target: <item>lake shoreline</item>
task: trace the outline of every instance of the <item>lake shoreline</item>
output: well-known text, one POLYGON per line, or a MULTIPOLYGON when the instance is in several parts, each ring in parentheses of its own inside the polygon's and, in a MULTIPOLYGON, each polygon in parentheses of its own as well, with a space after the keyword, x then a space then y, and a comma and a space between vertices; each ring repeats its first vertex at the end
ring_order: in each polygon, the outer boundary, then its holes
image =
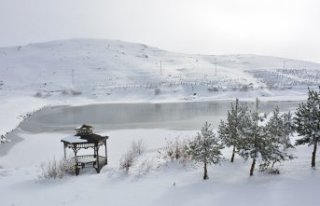
MULTIPOLYGON (((67 105, 57 104, 43 107, 43 109, 34 111, 28 118, 23 119, 15 129, 6 136, 11 142, 0 145, 0 156, 6 155, 11 148, 16 144, 24 140, 19 135, 20 131, 33 133, 50 132, 64 132, 73 131, 75 127, 85 123, 92 124, 97 131, 110 130, 108 131, 131 129, 152 129, 181 130, 199 129, 204 121, 212 122, 215 128, 219 124, 220 120, 226 117, 226 110, 230 108, 230 104, 235 101, 227 100, 214 100, 212 101, 201 101, 169 102, 162 103, 160 102, 129 102, 115 103, 111 102, 105 103, 97 103, 78 105, 67 105), (70 110, 78 114, 83 114, 79 117, 99 117, 100 120, 107 119, 116 119, 116 123, 106 122, 85 121, 91 118, 85 119, 78 118, 75 114, 70 116, 70 110), (49 122, 53 119, 57 120, 68 119, 69 115, 69 121, 62 122, 60 125, 55 122, 49 122), (40 121, 35 121, 39 115, 48 117, 45 122, 40 117, 40 121), (153 114, 159 114, 159 117, 153 119, 149 117, 153 114), (107 110, 110 110, 109 115, 102 113, 107 110), (57 110, 60 116, 55 117, 57 110), (218 105, 216 111, 214 109, 215 105, 218 105), (95 107, 100 108, 96 112, 95 107), (108 109, 102 107, 110 107, 108 109), (123 109, 123 107, 131 109, 123 109), (189 112, 191 114, 183 114, 189 112), (127 118, 131 119, 129 122, 127 118)), ((299 101, 261 101, 261 105, 272 104, 268 109, 270 113, 272 106, 279 104, 285 104, 281 107, 283 111, 287 104, 296 106, 301 102, 299 101)), ((253 105, 254 101, 240 101, 243 103, 253 105)))

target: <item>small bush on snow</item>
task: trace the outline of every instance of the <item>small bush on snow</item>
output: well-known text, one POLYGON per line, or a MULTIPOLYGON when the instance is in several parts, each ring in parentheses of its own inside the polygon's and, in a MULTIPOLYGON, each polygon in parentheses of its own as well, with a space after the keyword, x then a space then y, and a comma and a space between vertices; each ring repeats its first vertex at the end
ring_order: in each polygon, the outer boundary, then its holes
POLYGON ((125 170, 126 173, 128 173, 130 168, 132 167, 137 157, 143 153, 144 151, 144 147, 142 139, 137 140, 139 141, 133 141, 130 148, 129 149, 122 157, 120 160, 120 169, 125 170))
POLYGON ((189 144, 190 143, 186 140, 181 140, 177 138, 175 141, 167 141, 167 145, 163 148, 165 149, 159 151, 163 156, 166 159, 168 159, 172 161, 179 161, 179 162, 184 164, 185 163, 189 160, 191 159, 191 157, 187 152, 187 148, 189 144))
POLYGON ((126 173, 128 174, 130 167, 132 167, 134 163, 136 156, 130 149, 126 154, 124 154, 120 160, 120 169, 125 170, 126 173))
POLYGON ((145 148, 144 147, 143 141, 144 140, 140 139, 136 141, 134 141, 132 142, 131 147, 131 151, 137 155, 141 155, 144 151, 145 148))
POLYGON ((154 164, 153 160, 148 160, 148 159, 144 161, 139 165, 138 169, 138 173, 137 176, 140 177, 149 173, 152 168, 153 168, 154 164))
POLYGON ((67 173, 71 173, 74 171, 73 168, 73 162, 70 160, 64 160, 62 159, 58 161, 54 158, 52 158, 54 159, 47 162, 48 163, 43 163, 41 166, 41 174, 39 175, 39 179, 62 179, 65 175, 67 173))

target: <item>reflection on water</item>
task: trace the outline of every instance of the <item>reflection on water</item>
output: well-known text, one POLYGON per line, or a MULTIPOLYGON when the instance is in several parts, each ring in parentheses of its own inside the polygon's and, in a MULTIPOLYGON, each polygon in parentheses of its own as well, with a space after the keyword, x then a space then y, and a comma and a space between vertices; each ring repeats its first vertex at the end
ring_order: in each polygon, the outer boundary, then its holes
MULTIPOLYGON (((225 119, 227 111, 230 107, 231 101, 217 101, 215 102, 159 103, 142 103, 102 104, 79 106, 63 106, 47 108, 36 113, 26 121, 20 124, 20 128, 27 131, 34 132, 44 132, 70 130, 84 123, 91 124, 97 129, 106 129, 110 130, 119 129, 146 128, 159 128, 183 130, 196 130, 201 128, 202 124, 206 121, 211 122, 216 128, 221 119, 225 119)), ((271 112, 274 107, 278 105, 281 111, 294 111, 300 102, 285 102, 261 102, 260 112, 271 112)), ((254 102, 241 102, 254 109, 254 102)))

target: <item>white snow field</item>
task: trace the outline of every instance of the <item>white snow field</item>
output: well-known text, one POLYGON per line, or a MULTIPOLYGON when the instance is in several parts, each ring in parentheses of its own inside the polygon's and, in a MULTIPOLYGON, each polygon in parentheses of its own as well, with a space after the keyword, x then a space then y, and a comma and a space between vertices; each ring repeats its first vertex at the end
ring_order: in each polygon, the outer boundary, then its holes
POLYGON ((179 205, 259 206, 280 205, 296 206, 305 205, 316 206, 320 204, 317 190, 320 179, 318 168, 313 170, 310 166, 312 148, 301 146, 291 151, 297 158, 279 165, 280 175, 270 175, 258 172, 258 167, 253 177, 249 177, 250 161, 245 161, 237 156, 233 164, 229 163, 230 149, 222 151, 227 160, 220 164, 209 167, 209 181, 202 181, 202 167, 195 167, 191 164, 182 165, 178 163, 164 160, 158 151, 166 145, 167 140, 190 138, 194 137, 197 131, 193 130, 172 130, 161 128, 143 128, 112 130, 100 130, 99 133, 109 135, 109 164, 103 168, 100 174, 96 174, 94 170, 86 170, 76 177, 69 175, 57 180, 39 180, 41 165, 53 159, 60 159, 63 154, 61 139, 71 134, 67 130, 41 133, 25 131, 17 126, 23 120, 28 121, 28 117, 35 111, 49 106, 64 105, 80 105, 104 103, 162 102, 221 101, 239 98, 243 100, 252 100, 257 97, 264 101, 274 100, 285 101, 301 101, 306 99, 307 87, 317 87, 320 83, 320 64, 282 58, 251 55, 194 55, 173 53, 144 45, 118 41, 83 39, 73 39, 6 48, 0 48, 0 136, 4 135, 11 141, 0 145, 0 206, 76 205, 112 205, 116 206, 179 205), (137 160, 127 175, 119 169, 120 158, 128 150, 133 140, 142 139, 146 150, 137 160))
MULTIPOLYGON (((209 167, 209 180, 202 181, 202 167, 184 166, 174 162, 166 162, 161 158, 157 150, 165 145, 164 136, 168 139, 173 139, 178 136, 189 138, 197 131, 171 131, 158 129, 154 130, 137 130, 110 131, 105 133, 111 136, 109 143, 110 164, 104 167, 99 175, 93 170, 81 171, 79 176, 68 176, 58 180, 39 180, 37 176, 41 174, 40 167, 41 163, 49 160, 61 158, 62 152, 61 138, 70 134, 57 133, 23 134, 24 140, 13 147, 8 154, 0 158, 1 165, 0 178, 1 205, 173 205, 242 205, 286 205, 290 206, 307 205, 319 205, 317 186, 320 180, 319 171, 310 169, 309 162, 312 148, 304 147, 299 147, 293 152, 298 158, 290 162, 286 162, 279 166, 281 175, 270 175, 262 174, 256 171, 254 177, 249 177, 250 161, 246 162, 237 156, 235 163, 232 164, 227 160, 219 165, 209 167), (130 145, 132 139, 143 139, 146 149, 145 153, 140 157, 133 168, 127 174, 119 170, 119 160, 130 145), (143 161, 150 165, 146 168, 142 166, 143 161)), ((230 158, 230 150, 224 150, 225 157, 230 158)))

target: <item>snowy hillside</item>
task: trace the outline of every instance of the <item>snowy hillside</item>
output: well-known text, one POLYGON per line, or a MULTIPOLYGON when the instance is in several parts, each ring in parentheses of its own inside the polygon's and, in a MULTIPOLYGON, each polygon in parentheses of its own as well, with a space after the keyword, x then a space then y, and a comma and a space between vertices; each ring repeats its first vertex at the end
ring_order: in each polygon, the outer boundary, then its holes
MULTIPOLYGON (((310 168, 311 147, 301 146, 288 150, 296 158, 276 165, 281 173, 277 175, 259 172, 257 164, 254 176, 249 177, 250 161, 243 160, 237 153, 234 164, 229 162, 233 148, 223 148, 222 153, 226 159, 218 165, 208 166, 210 179, 202 181, 202 165, 195 165, 190 159, 174 160, 167 155, 177 150, 177 141, 193 140, 201 128, 194 128, 197 124, 207 120, 217 123, 226 116, 230 103, 229 99, 240 97, 241 102, 258 97, 266 104, 260 108, 269 114, 276 103, 282 112, 294 111, 300 100, 305 100, 307 86, 315 87, 320 84, 320 64, 279 58, 251 55, 231 55, 213 56, 180 54, 166 51, 144 45, 118 41, 78 39, 35 44, 0 49, 0 205, 23 205, 27 206, 50 205, 137 205, 141 206, 160 205, 212 205, 227 206, 236 204, 241 206, 259 205, 264 206, 275 205, 288 206, 309 205, 314 206, 319 205, 316 183, 320 181, 318 161, 316 170, 310 168), (108 136, 108 163, 98 175, 92 168, 83 169, 78 177, 68 174, 62 179, 51 180, 44 175, 45 168, 49 167, 53 159, 59 161, 63 156, 61 138, 72 135, 74 131, 73 123, 92 123, 96 126, 97 133, 108 136), (143 142, 143 152, 133 158, 130 170, 124 171, 120 163, 127 154, 131 154, 134 142, 143 142), (178 123, 182 124, 178 129, 173 126, 178 123), (283 100, 278 102, 269 100, 283 100)), ((86 148, 80 155, 89 154, 90 149, 86 148)), ((71 157, 73 152, 68 150, 66 155, 71 157)), ((294 134, 292 144, 298 137, 294 134)), ((256 164, 262 163, 260 158, 256 164)))
POLYGON ((71 40, 55 41, 8 48, 0 48, 0 94, 16 93, 42 97, 55 97, 63 95, 82 96, 93 98, 116 99, 127 97, 135 97, 139 99, 152 99, 160 96, 185 98, 189 96, 218 98, 223 97, 234 97, 235 93, 242 92, 241 96, 253 97, 258 96, 273 96, 284 90, 295 92, 302 90, 303 95, 307 86, 317 86, 320 82, 320 64, 279 58, 251 55, 230 55, 214 56, 179 54, 166 51, 140 44, 127 43, 119 41, 101 40, 75 39, 71 40))

